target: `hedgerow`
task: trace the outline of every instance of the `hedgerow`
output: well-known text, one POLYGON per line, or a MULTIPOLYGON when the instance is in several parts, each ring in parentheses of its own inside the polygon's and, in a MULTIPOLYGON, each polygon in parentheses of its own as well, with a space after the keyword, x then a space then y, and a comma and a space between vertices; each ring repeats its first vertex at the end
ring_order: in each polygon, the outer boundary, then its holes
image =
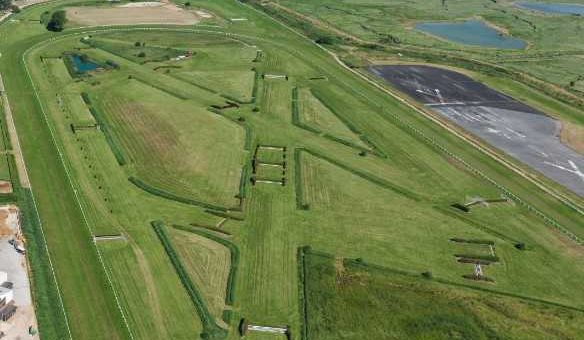
POLYGON ((242 199, 246 197, 246 189, 248 180, 249 172, 249 167, 246 163, 242 168, 239 186, 239 190, 238 197, 242 199))
POLYGON ((217 325, 214 318, 210 313, 198 289, 188 274, 181 261, 180 258, 174 249, 171 242, 166 234, 164 225, 162 221, 154 221, 150 223, 160 240, 173 266, 178 275, 181 282, 185 288, 192 302, 195 307, 203 325, 203 332, 201 335, 202 338, 213 339, 225 339, 229 333, 217 325))
POLYGON ((90 105, 91 105, 91 100, 88 94, 89 93, 83 92, 82 91, 81 96, 82 98, 85 103, 85 104, 90 105))
POLYGON ((294 153, 295 173, 295 178, 296 200, 296 208, 299 210, 309 210, 309 205, 304 203, 304 189, 302 173, 301 158, 301 153, 304 149, 295 149, 294 153))
POLYGON ((179 196, 168 192, 158 188, 152 186, 148 184, 136 177, 130 176, 128 179, 132 184, 145 191, 156 196, 171 200, 190 205, 198 206, 209 209, 213 209, 221 211, 227 211, 227 208, 196 200, 179 196))
POLYGON ((302 323, 301 326, 301 340, 308 340, 308 305, 307 301, 308 293, 307 295, 306 270, 305 255, 311 251, 311 249, 308 245, 303 247, 299 247, 297 251, 298 278, 298 282, 299 298, 300 299, 299 306, 302 323))
POLYGON ((36 209, 30 189, 17 187, 16 192, 21 213, 21 217, 20 222, 23 234, 27 241, 26 247, 27 252, 26 256, 28 261, 31 285, 32 300, 34 304, 35 313, 39 332, 43 339, 65 339, 69 338, 66 317, 62 310, 62 306, 57 285, 53 273, 52 273, 47 250, 39 221, 36 213, 36 209))
POLYGON ((173 225, 174 228, 195 234, 207 238, 224 246, 230 251, 230 269, 226 287, 226 294, 225 303, 228 305, 233 305, 235 298, 235 293, 237 273, 239 265, 240 257, 239 249, 236 245, 229 241, 225 239, 204 231, 178 225, 173 225))
POLYGON ((483 260, 488 261, 497 262, 499 261, 499 257, 497 256, 489 255, 469 254, 455 254, 454 256, 459 258, 472 259, 483 260))
POLYGON ((449 239, 454 242, 465 243, 479 244, 488 245, 495 245, 495 242, 491 240, 477 239, 470 239, 456 238, 457 237, 449 239))
POLYGON ((255 74, 254 78, 254 82, 253 84, 251 97, 250 104, 253 103, 255 103, 257 99, 257 94, 261 77, 260 73, 254 68, 253 70, 255 74))

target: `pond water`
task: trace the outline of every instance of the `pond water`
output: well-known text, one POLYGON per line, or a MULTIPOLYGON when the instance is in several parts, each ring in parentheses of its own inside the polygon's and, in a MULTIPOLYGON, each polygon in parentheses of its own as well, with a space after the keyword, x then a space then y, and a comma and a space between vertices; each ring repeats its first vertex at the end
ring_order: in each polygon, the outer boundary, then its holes
POLYGON ((555 4, 549 3, 537 3, 521 2, 516 4, 517 6, 525 9, 534 10, 547 13, 557 14, 574 15, 572 14, 584 15, 584 5, 575 4, 559 3, 555 4))
POLYGON ((71 59, 75 68, 77 72, 82 73, 83 73, 96 70, 99 66, 99 65, 79 55, 71 55, 71 59))
POLYGON ((458 22, 420 23, 415 26, 416 29, 457 43, 484 47, 506 49, 522 49, 526 47, 526 42, 520 39, 509 37, 501 34, 493 28, 478 20, 470 20, 463 22, 458 22))

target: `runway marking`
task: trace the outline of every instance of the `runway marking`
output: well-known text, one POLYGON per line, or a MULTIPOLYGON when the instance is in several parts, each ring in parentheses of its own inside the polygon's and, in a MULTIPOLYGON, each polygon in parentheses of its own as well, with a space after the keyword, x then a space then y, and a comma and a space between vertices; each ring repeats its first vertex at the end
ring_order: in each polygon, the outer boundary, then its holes
POLYGON ((568 161, 568 162, 573 169, 569 169, 565 167, 558 164, 553 163, 545 161, 543 163, 557 168, 576 175, 584 182, 584 174, 573 161, 569 160, 568 161))
POLYGON ((506 127, 506 130, 520 137, 521 138, 526 138, 526 136, 510 128, 506 127))

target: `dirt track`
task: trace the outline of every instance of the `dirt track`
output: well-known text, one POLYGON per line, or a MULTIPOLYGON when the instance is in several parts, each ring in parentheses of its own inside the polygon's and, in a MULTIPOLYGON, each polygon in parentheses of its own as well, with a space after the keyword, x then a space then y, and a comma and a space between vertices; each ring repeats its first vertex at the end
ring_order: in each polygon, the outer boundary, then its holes
POLYGON ((132 3, 133 6, 99 7, 71 7, 67 8, 67 16, 70 21, 78 24, 91 26, 106 25, 156 24, 167 24, 190 25, 198 23, 202 18, 194 12, 187 11, 172 4, 167 4, 159 3, 159 5, 149 2, 142 5, 139 3, 132 3))

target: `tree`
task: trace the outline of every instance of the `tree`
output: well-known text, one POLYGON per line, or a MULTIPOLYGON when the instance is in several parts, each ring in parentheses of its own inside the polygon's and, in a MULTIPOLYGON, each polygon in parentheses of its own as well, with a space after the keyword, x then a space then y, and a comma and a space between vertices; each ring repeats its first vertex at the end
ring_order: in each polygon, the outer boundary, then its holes
POLYGON ((50 20, 47 25, 47 29, 50 31, 58 32, 62 31, 67 20, 66 17, 66 12, 62 10, 60 10, 53 13, 50 20))
POLYGON ((141 45, 141 43, 139 42, 135 42, 134 46, 136 47, 140 47, 141 45))
POLYGON ((7 10, 11 8, 12 4, 12 0, 0 0, 0 10, 7 10))
POLYGON ((146 57, 146 53, 144 52, 140 52, 137 56, 142 58, 146 57))

